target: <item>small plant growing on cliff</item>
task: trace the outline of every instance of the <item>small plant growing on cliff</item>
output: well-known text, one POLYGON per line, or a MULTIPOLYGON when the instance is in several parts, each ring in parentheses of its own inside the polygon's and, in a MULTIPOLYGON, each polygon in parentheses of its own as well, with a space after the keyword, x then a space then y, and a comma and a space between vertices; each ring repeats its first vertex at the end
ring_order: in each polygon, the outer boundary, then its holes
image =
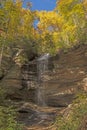
POLYGON ((81 122, 82 124, 82 120, 85 115, 86 113, 87 115, 87 93, 81 93, 79 94, 78 94, 76 99, 70 107, 66 109, 65 114, 59 117, 58 118, 56 123, 57 127, 57 130, 76 130, 80 127, 82 127, 79 125, 82 125, 81 122))
POLYGON ((0 130, 22 130, 22 124, 21 126, 18 122, 17 124, 16 118, 16 114, 17 115, 15 110, 12 106, 8 106, 5 100, 5 91, 4 90, 0 88, 0 130))
POLYGON ((0 130, 22 130, 22 126, 20 124, 19 125, 15 119, 17 117, 15 116, 16 114, 14 110, 15 109, 10 108, 12 107, 6 107, 8 108, 1 106, 0 107, 0 130))

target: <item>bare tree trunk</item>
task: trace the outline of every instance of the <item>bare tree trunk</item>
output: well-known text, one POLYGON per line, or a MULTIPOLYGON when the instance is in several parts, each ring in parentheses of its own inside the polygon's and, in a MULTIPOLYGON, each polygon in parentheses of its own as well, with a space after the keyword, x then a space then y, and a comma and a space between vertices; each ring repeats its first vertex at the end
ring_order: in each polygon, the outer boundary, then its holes
POLYGON ((1 68, 3 55, 4 45, 2 45, 0 57, 0 68, 1 68))

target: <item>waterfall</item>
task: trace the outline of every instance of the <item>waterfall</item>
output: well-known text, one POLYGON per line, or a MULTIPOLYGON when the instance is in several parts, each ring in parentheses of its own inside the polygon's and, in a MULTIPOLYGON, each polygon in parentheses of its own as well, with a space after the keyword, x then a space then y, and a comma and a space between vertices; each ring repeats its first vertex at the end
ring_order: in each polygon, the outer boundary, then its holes
POLYGON ((38 75, 38 81, 37 94, 37 104, 41 106, 46 106, 45 95, 45 89, 44 76, 45 73, 48 69, 48 64, 49 54, 47 53, 48 54, 44 54, 44 55, 39 57, 37 61, 37 65, 38 75))

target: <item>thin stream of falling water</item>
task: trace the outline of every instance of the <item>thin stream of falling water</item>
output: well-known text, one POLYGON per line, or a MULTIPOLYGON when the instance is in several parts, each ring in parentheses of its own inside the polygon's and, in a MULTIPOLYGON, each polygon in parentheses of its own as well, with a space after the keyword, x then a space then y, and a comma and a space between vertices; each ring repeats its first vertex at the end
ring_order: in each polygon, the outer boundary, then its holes
POLYGON ((45 89, 44 76, 45 73, 48 69, 48 62, 49 54, 44 54, 44 55, 39 58, 38 57, 37 63, 38 77, 38 82, 37 95, 37 104, 41 106, 46 106, 45 95, 45 89))

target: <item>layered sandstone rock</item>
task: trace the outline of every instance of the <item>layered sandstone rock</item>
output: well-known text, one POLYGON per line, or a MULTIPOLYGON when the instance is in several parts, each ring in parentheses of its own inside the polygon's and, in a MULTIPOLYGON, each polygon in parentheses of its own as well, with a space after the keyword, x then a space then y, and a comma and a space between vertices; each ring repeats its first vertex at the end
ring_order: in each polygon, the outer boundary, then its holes
MULTIPOLYGON (((76 48, 74 48, 66 53, 62 52, 54 57, 50 57, 49 60, 48 69, 44 74, 42 78, 42 81, 40 85, 44 85, 44 91, 46 104, 50 106, 57 106, 61 107, 66 106, 72 101, 75 93, 79 91, 85 89, 83 90, 87 91, 87 45, 81 45, 76 48)), ((12 99, 15 100, 31 101, 32 102, 37 103, 37 95, 38 77, 37 66, 37 62, 35 59, 34 61, 30 61, 27 65, 26 63, 21 69, 19 66, 15 65, 10 69, 9 70, 7 74, 1 82, 1 86, 3 86, 6 90, 7 88, 7 97, 12 99)))
MULTIPOLYGON (((83 90, 87 91, 87 45, 80 45, 75 48, 71 49, 66 52, 62 51, 60 53, 55 56, 51 57, 49 57, 48 68, 42 75, 39 75, 39 73, 37 69, 38 68, 38 64, 37 59, 29 61, 30 62, 26 64, 21 67, 15 64, 11 64, 11 65, 7 70, 5 74, 1 79, 0 82, 0 86, 6 90, 6 99, 10 99, 14 103, 15 103, 19 113, 19 118, 18 120, 23 123, 24 122, 28 127, 28 129, 30 125, 35 125, 35 126, 30 129, 37 128, 43 128, 43 125, 46 125, 47 128, 55 119, 56 115, 58 115, 59 111, 66 107, 71 103, 75 96, 75 94, 82 90, 83 90), (38 103, 38 98, 41 98, 45 100, 45 106, 39 108, 38 103), (38 97, 38 89, 41 88, 41 92, 44 92, 44 95, 42 94, 44 97, 38 97), (39 118, 38 113, 40 113, 40 117, 39 118), (50 109, 50 112, 46 111, 50 109), (59 109, 57 111, 56 107, 57 108, 59 109), (36 125, 37 123, 38 125, 37 127, 36 125), (52 108, 55 107, 54 109, 52 108)), ((82 125, 81 130, 82 130, 83 126, 82 125)))

